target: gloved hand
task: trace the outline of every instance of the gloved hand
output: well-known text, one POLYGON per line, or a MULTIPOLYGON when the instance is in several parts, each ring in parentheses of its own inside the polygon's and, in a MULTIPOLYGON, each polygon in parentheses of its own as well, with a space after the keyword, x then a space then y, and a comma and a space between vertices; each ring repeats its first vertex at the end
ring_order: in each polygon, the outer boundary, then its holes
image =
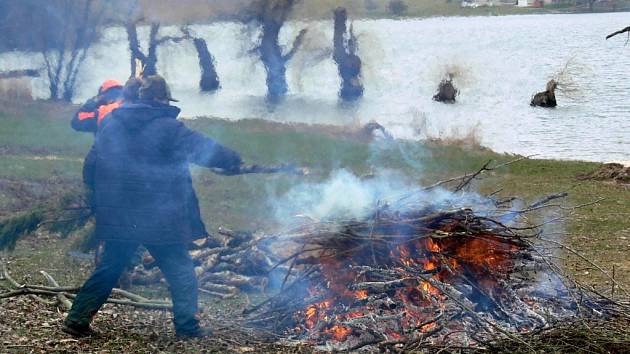
POLYGON ((105 95, 98 95, 93 98, 96 103, 96 105, 97 107, 108 103, 108 101, 105 95))
POLYGON ((225 175, 231 175, 238 174, 243 163, 243 162, 239 154, 235 151, 221 145, 217 145, 215 148, 216 150, 213 159, 215 159, 213 165, 222 170, 225 175))
POLYGON ((80 111, 86 112, 89 111, 93 111, 97 109, 99 105, 97 96, 96 96, 89 99, 81 106, 80 111))

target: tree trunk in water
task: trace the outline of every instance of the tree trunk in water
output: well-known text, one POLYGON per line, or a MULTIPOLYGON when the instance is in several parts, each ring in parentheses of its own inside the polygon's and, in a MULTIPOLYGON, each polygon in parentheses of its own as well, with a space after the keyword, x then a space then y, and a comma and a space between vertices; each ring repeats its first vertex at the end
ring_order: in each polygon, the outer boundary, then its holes
POLYGON ((50 81, 49 86, 50 95, 50 99, 54 101, 58 101, 59 99, 59 93, 58 95, 59 90, 59 86, 56 82, 50 81))
POLYGON ((333 58, 338 67, 338 71, 342 81, 339 95, 343 101, 352 101, 360 98, 363 94, 363 88, 360 76, 362 64, 360 58, 356 55, 357 45, 356 38, 350 29, 348 41, 345 42, 347 14, 345 8, 337 8, 334 12, 334 45, 333 58))
POLYGON ((131 77, 136 76, 136 59, 140 60, 140 61, 144 67, 143 75, 146 76, 157 74, 156 66, 157 62, 157 47, 159 43, 157 37, 160 25, 157 23, 152 23, 151 27, 149 40, 148 55, 145 55, 140 49, 136 26, 136 23, 130 22, 125 25, 128 38, 130 53, 131 51, 130 67, 131 77))
POLYGON ((269 102, 276 103, 281 100, 288 90, 286 79, 286 64, 292 57, 298 49, 307 30, 303 29, 294 40, 292 48, 284 55, 278 41, 279 33, 282 26, 286 20, 296 0, 263 0, 257 14, 256 21, 262 25, 262 36, 261 43, 258 49, 261 60, 265 67, 267 75, 266 82, 268 90, 266 95, 269 102))
POLYGON ((157 73, 156 64, 157 66, 157 48, 158 44, 157 37, 160 25, 157 23, 152 23, 151 25, 149 43, 148 55, 147 55, 145 64, 146 66, 144 70, 144 76, 156 75, 157 73))
POLYGON ((265 67, 267 75, 266 82, 268 90, 267 95, 268 99, 272 102, 277 102, 287 93, 288 89, 286 81, 286 71, 285 62, 278 41, 279 32, 282 24, 277 22, 270 16, 265 16, 263 24, 263 34, 259 50, 261 59, 265 67))
POLYGON ((447 103, 455 103, 458 92, 454 85, 452 81, 453 79, 453 74, 448 74, 446 78, 441 81, 438 86, 438 89, 436 93, 433 97, 433 100, 440 102, 447 103))
POLYGON ((220 88, 220 82, 215 68, 214 59, 207 47, 206 41, 201 38, 194 38, 193 43, 197 51, 198 55, 201 72, 201 78, 199 84, 201 91, 215 91, 220 88))
POLYGON ((530 105, 532 106, 536 106, 548 108, 552 108, 557 106, 555 95, 555 90, 557 87, 557 82, 554 80, 550 80, 547 84, 546 90, 542 92, 536 93, 532 98, 530 105))
POLYGON ((131 22, 127 22, 125 26, 127 34, 131 56, 130 59, 130 69, 131 77, 136 77, 136 59, 140 60, 143 65, 145 64, 146 60, 146 56, 140 51, 138 37, 137 33, 136 24, 131 22))

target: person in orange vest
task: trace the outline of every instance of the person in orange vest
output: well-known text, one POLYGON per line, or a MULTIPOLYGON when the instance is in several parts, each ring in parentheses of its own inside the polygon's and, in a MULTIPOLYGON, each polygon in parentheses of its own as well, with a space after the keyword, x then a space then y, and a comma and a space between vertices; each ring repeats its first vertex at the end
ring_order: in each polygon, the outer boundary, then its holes
POLYGON ((97 95, 89 100, 81 106, 79 110, 73 117, 71 123, 72 128, 77 131, 96 133, 103 119, 113 110, 121 106, 123 99, 123 86, 119 81, 110 79, 103 82, 99 88, 97 95))

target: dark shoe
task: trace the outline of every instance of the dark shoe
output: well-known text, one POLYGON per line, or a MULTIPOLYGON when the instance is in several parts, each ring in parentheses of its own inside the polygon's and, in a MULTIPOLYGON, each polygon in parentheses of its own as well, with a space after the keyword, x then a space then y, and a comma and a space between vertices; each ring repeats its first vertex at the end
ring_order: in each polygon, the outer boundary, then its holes
POLYGON ((191 331, 176 331, 176 336, 181 339, 196 338, 201 338, 210 337, 213 335, 213 331, 208 327, 200 327, 195 330, 191 331))
POLYGON ((65 323, 62 326, 62 331, 74 337, 79 338, 89 337, 98 335, 98 332, 94 331, 90 326, 78 326, 65 323))

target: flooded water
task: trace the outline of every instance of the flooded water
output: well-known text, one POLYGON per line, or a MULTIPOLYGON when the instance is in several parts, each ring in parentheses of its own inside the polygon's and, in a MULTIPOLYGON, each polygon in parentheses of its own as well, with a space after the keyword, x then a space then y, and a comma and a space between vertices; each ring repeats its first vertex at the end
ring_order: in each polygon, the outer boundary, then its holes
MULTIPOLYGON (((309 29, 305 44, 288 65, 289 94, 284 102, 276 106, 266 105, 264 97, 266 92, 264 68, 256 56, 251 54, 259 30, 235 23, 220 23, 192 28, 205 39, 215 59, 223 89, 213 94, 200 94, 197 89, 199 74, 196 52, 191 44, 162 46, 159 50, 158 70, 168 79, 185 117, 214 116, 232 119, 261 118, 289 122, 346 123, 378 121, 399 138, 456 137, 473 133, 482 144, 497 151, 524 154, 537 154, 541 157, 601 161, 630 159, 630 46, 624 46, 625 39, 622 35, 606 41, 605 35, 628 25, 630 17, 627 13, 609 14, 507 16, 503 17, 459 17, 406 20, 365 20, 352 22, 359 41, 359 55, 362 59, 365 96, 360 101, 348 106, 340 104, 337 95, 340 84, 336 67, 331 57, 333 21, 293 22, 283 26, 281 42, 289 44, 302 27, 309 29), (546 82, 566 67, 564 81, 570 83, 570 90, 557 93, 558 107, 554 109, 531 108, 528 103, 535 92, 544 90, 546 82), (461 92, 457 103, 449 106, 431 100, 440 78, 450 71, 456 74, 455 83, 461 92)), ((107 30, 101 43, 92 49, 80 75, 77 103, 93 95, 102 80, 113 77, 124 81, 129 72, 129 58, 125 31, 119 27, 107 30)), ((12 53, 0 56, 2 69, 42 65, 39 56, 12 53)), ((38 96, 47 97, 45 77, 33 83, 38 96)), ((163 33, 176 33, 178 28, 163 28, 163 33)), ((147 28, 143 28, 140 35, 146 37, 147 28)))

